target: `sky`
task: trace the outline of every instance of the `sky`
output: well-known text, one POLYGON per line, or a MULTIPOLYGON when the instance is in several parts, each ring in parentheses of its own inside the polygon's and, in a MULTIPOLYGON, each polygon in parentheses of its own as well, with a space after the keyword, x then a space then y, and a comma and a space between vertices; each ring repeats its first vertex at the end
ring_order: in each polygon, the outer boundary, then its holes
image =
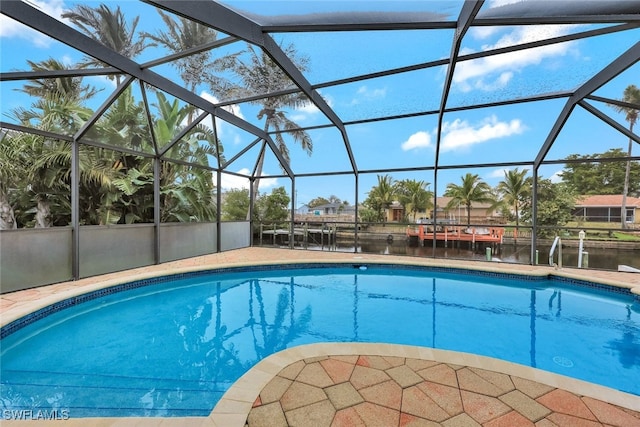
MULTIPOLYGON (((447 107, 458 107, 519 97, 574 90, 639 40, 640 29, 583 39, 457 63, 447 107)), ((462 175, 475 172, 493 187, 503 178, 505 168, 490 165, 509 162, 529 162, 535 159, 565 103, 564 99, 448 113, 442 119, 438 166, 481 164, 488 167, 440 170, 437 179, 437 192, 442 195, 448 183, 459 183, 462 175)), ((349 77, 446 58, 451 50, 453 30, 411 30, 406 31, 331 32, 317 33, 275 33, 272 38, 284 46, 293 44, 300 56, 308 58, 308 69, 303 74, 312 85, 349 77)), ((358 170, 362 172, 358 180, 358 202, 363 201, 383 169, 406 169, 434 166, 438 131, 438 116, 434 114, 395 120, 347 124, 346 130, 358 170)), ((443 66, 317 89, 327 103, 346 124, 392 114, 408 114, 439 109, 447 69, 443 66)), ((308 131, 314 142, 311 157, 288 139, 292 169, 299 174, 333 172, 331 176, 297 178, 295 185, 295 207, 319 197, 335 196, 354 204, 356 191, 354 175, 340 173, 353 170, 340 132, 332 127, 308 131)), ((234 7, 264 15, 361 11, 428 11, 445 14, 454 20, 463 2, 405 1, 226 1, 234 7)), ((1 72, 29 69, 25 60, 38 61, 53 57, 70 64, 83 60, 81 53, 40 35, 2 16, 0 22, 1 72)), ((574 110, 546 159, 557 160, 572 154, 600 153, 612 148, 627 148, 628 138, 579 107, 574 110)), ((461 55, 598 28, 591 25, 539 25, 516 27, 472 27, 461 44, 461 55)), ((218 119, 215 126, 226 157, 230 159, 255 140, 254 136, 218 119)), ((138 30, 151 32, 164 27, 153 7, 134 1, 106 1, 111 6, 119 5, 128 16, 140 15, 138 30)), ((604 97, 621 98, 624 88, 631 84, 640 85, 640 64, 635 65, 594 93, 604 97)), ((33 101, 15 91, 21 83, 1 82, 0 102, 3 120, 11 122, 10 111, 33 101)), ((291 180, 279 177, 281 170, 272 153, 266 161, 260 189, 264 192, 281 185, 291 194, 291 180)), ((329 119, 312 104, 288 112, 288 116, 301 126, 329 125, 329 119)), ((233 173, 250 174, 254 167, 258 144, 227 167, 233 173)), ((260 128, 264 122, 258 118, 259 106, 242 104, 226 107, 234 114, 260 128)), ((29 0, 56 19, 76 2, 29 0)), ((432 171, 387 173, 397 180, 412 179, 425 181, 433 191, 436 180, 432 171)), ((103 77, 89 77, 85 81, 104 89, 94 101, 96 109, 116 85, 103 77)), ((247 179, 223 173, 223 189, 248 187, 247 179)), ((542 165, 540 175, 557 181, 563 165, 542 165)), ((592 101, 593 105, 625 126, 624 116, 605 104, 592 101)), ((159 48, 149 48, 136 60, 143 62, 164 56, 167 52, 159 48)), ((179 76, 169 63, 151 69, 179 83, 179 76)), ((237 42, 216 50, 216 57, 243 50, 245 42, 237 42)), ((200 96, 215 103, 219 100, 211 89, 203 86, 197 90, 200 96)), ((486 1, 483 9, 507 4, 510 0, 486 1)))

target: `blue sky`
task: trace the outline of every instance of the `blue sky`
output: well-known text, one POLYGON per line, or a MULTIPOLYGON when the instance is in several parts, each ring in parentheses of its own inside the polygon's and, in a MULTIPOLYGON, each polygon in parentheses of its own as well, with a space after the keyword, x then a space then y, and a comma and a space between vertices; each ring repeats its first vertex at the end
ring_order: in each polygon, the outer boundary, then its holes
MULTIPOLYGON (((640 39, 639 29, 458 63, 447 107, 455 107, 575 89, 640 39)), ((446 58, 450 53, 452 30, 393 31, 272 34, 275 40, 285 45, 293 43, 300 54, 309 58, 309 69, 304 75, 313 84, 446 58)), ((527 161, 535 159, 566 99, 560 99, 446 114, 444 118, 439 161, 440 166, 527 161)), ((407 114, 438 109, 446 70, 445 66, 426 69, 319 89, 320 94, 345 122, 368 119, 390 114, 407 114)), ((398 120, 349 125, 346 131, 360 171, 393 168, 413 168, 434 165, 437 134, 437 114, 398 120)), ((294 14, 312 12, 367 10, 390 12, 402 10, 442 12, 454 20, 463 2, 401 1, 312 2, 308 1, 228 1, 235 7, 259 14, 294 14)), ((26 60, 39 61, 52 56, 68 63, 81 61, 82 54, 46 38, 2 17, 0 24, 1 66, 3 72, 26 69, 26 60)), ((570 154, 589 154, 627 146, 627 138, 579 107, 569 119, 547 159, 561 159, 570 154)), ((555 25, 550 26, 494 27, 471 28, 461 46, 461 55, 551 37, 559 36, 600 27, 583 25, 555 25)), ((313 155, 309 157, 297 146, 290 144, 291 166, 296 173, 339 172, 351 170, 340 133, 333 128, 310 131, 314 145, 313 155)), ((297 206, 316 197, 334 195, 354 203, 355 183, 352 174, 296 180, 297 206)), ((126 14, 140 14, 139 30, 150 32, 163 27, 158 14, 148 5, 130 1, 106 1, 111 6, 119 5, 126 14)), ((441 171, 438 176, 438 191, 442 193, 448 182, 457 182, 467 172, 477 173, 491 185, 496 185, 503 176, 503 168, 488 167, 441 171)), ((217 127, 227 158, 231 158, 256 137, 218 120, 217 127)), ((619 99, 628 84, 639 84, 640 68, 637 64, 595 93, 601 96, 619 99)), ((3 81, 1 92, 2 120, 10 121, 5 114, 17 106, 29 104, 30 100, 14 91, 21 84, 3 81)), ((314 105, 288 112, 289 116, 302 126, 329 124, 328 120, 314 105)), ((264 126, 257 116, 258 106, 244 104, 229 107, 230 111, 260 128, 264 126)), ((253 168, 258 146, 229 166, 232 172, 248 174, 253 168)), ((67 1, 31 1, 55 18, 75 3, 67 1)), ((394 179, 419 179, 434 184, 433 172, 390 172, 394 179)), ((360 175, 358 197, 361 202, 376 181, 376 172, 360 175)), ((115 85, 100 76, 86 80, 105 89, 94 102, 98 106, 115 85)), ((291 182, 283 177, 261 180, 261 191, 282 185, 290 192, 291 182)), ((226 188, 247 186, 246 180, 225 174, 222 185, 226 188)), ((136 61, 144 62, 167 54, 161 48, 146 50, 136 61)), ((605 104, 591 103, 625 126, 624 117, 605 104)), ((265 175, 281 175, 280 168, 271 154, 265 165, 265 175)), ((556 178, 563 165, 551 165, 540 168, 542 176, 556 178)), ((243 50, 246 44, 239 41, 218 50, 217 55, 243 50)), ((178 82, 180 78, 169 64, 153 68, 178 82)), ((207 87, 198 88, 199 95, 217 103, 217 98, 207 87)), ((509 1, 486 1, 484 8, 494 7, 509 1)))

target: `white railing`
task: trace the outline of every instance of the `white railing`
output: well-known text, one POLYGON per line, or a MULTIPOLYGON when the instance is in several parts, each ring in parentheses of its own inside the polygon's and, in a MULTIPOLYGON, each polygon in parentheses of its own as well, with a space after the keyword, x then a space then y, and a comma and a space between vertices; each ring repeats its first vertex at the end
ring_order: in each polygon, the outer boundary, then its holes
POLYGON ((550 266, 554 266, 557 268, 562 268, 562 244, 560 236, 556 236, 553 243, 549 253, 549 264, 550 266), (556 265, 553 261, 553 259, 556 247, 558 247, 558 262, 556 265))

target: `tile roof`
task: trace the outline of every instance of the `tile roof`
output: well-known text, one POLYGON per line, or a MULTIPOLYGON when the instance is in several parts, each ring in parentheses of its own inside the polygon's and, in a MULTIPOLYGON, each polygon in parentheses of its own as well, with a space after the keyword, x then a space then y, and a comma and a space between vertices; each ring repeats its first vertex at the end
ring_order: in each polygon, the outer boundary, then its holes
MULTIPOLYGON (((620 207, 622 204, 622 195, 591 195, 587 196, 580 196, 576 202, 576 207, 583 207, 587 206, 592 207, 596 206, 609 207, 620 207)), ((636 206, 634 207, 640 208, 640 198, 632 197, 627 196, 626 202, 626 206, 629 207, 636 206)))

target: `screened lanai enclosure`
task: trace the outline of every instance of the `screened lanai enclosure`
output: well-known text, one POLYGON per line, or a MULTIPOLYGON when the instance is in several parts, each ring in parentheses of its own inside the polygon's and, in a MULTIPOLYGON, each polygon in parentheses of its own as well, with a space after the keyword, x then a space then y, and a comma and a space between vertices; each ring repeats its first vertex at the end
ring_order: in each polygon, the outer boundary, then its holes
POLYGON ((1 0, 0 281, 4 292, 254 245, 286 247, 301 250, 386 253, 433 257, 613 269, 621 265, 640 269, 640 138, 634 128, 640 106, 640 1, 510 1, 135 1, 1 0), (607 207, 627 214, 594 222, 577 214, 587 197, 607 196, 607 207))

